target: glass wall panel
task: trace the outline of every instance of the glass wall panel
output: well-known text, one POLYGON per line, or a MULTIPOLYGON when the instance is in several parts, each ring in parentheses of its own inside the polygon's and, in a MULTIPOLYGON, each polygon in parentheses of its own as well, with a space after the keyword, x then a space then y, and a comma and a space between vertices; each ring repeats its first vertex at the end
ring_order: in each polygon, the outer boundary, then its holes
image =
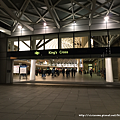
POLYGON ((37 35, 35 36, 31 36, 31 41, 35 41, 33 42, 31 42, 31 47, 32 45, 32 44, 36 44, 35 48, 36 46, 36 50, 44 50, 44 44, 43 46, 44 42, 43 35, 37 35))
POLYGON ((30 36, 27 36, 23 37, 19 37, 19 51, 29 51, 30 49, 30 36))
POLYGON ((73 48, 73 33, 61 33, 59 36, 59 40, 61 40, 61 49, 64 49, 73 48))
POLYGON ((16 38, 8 38, 8 51, 18 51, 18 37, 14 37, 16 38))
POLYGON ((88 32, 78 32, 74 33, 74 48, 88 48, 88 41, 90 38, 90 33, 88 32))
POLYGON ((102 30, 104 31, 91 31, 91 37, 92 47, 96 48, 97 47, 107 47, 108 45, 108 39, 107 30, 102 30))
POLYGON ((120 45, 120 30, 109 30, 110 44, 111 47, 119 47, 120 45))
POLYGON ((45 47, 46 51, 48 49, 58 49, 58 34, 48 34, 50 35, 45 35, 45 47))

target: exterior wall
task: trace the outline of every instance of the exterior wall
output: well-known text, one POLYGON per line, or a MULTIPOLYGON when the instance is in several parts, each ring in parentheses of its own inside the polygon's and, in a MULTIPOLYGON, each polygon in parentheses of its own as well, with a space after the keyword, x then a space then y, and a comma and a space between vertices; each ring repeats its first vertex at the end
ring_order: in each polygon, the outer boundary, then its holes
POLYGON ((1 33, 0 34, 0 84, 8 83, 12 83, 12 79, 13 81, 12 76, 12 72, 13 74, 12 69, 12 65, 13 61, 7 58, 7 36, 5 34, 1 33))
POLYGON ((120 82, 120 58, 118 58, 118 79, 120 82))
POLYGON ((119 58, 112 58, 112 63, 113 75, 113 79, 118 79, 118 71, 119 67, 118 64, 119 66, 118 62, 119 58))

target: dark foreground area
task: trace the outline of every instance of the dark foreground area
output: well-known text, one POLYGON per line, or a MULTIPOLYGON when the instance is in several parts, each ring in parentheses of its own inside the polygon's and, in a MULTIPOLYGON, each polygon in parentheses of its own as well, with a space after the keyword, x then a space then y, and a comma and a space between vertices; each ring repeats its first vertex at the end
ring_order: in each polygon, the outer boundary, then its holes
POLYGON ((120 120, 120 88, 118 87, 97 87, 91 87, 70 86, 64 85, 66 86, 55 85, 57 86, 49 85, 50 86, 44 85, 13 85, 0 85, 0 120, 102 120, 120 120))

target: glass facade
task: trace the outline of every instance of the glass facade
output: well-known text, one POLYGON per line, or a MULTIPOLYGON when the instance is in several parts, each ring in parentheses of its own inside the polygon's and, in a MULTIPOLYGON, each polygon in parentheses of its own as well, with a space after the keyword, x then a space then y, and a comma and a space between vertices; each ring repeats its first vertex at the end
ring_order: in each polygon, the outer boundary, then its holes
POLYGON ((73 48, 73 33, 62 33, 58 36, 61 38, 59 38, 61 41, 61 49, 66 49, 73 48))
POLYGON ((109 30, 109 36, 110 42, 109 43, 111 47, 120 47, 120 30, 109 30))
POLYGON ((88 32, 78 32, 74 33, 74 48, 88 48, 88 46, 89 48, 88 41, 90 38, 90 33, 88 32))
POLYGON ((45 50, 50 49, 58 49, 58 34, 48 34, 50 35, 45 35, 45 50))
POLYGON ((108 43, 109 39, 107 30, 102 30, 104 31, 91 31, 91 39, 93 43, 92 47, 93 45, 93 48, 102 47, 107 47, 108 45, 108 43))
POLYGON ((18 51, 18 37, 14 38, 8 38, 8 51, 18 51))
POLYGON ((31 50, 40 50, 44 50, 44 44, 43 46, 44 42, 43 35, 37 35, 35 36, 31 36, 31 50), (33 45, 33 49, 32 48, 33 45))
POLYGON ((23 37, 19 37, 19 51, 30 51, 30 47, 31 49, 30 44, 30 36, 27 36, 23 37))
POLYGON ((120 45, 120 31, 119 29, 117 30, 106 30, 92 31, 88 31, 65 33, 50 34, 40 35, 28 36, 16 37, 12 37, 8 38, 8 52, 11 51, 22 51, 39 50, 57 49, 64 49, 81 48, 90 48, 107 47, 119 47, 120 45))

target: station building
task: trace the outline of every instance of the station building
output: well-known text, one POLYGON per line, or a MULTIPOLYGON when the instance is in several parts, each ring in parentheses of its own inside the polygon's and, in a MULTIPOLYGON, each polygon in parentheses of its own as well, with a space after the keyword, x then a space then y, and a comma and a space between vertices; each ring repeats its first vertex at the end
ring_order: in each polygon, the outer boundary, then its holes
MULTIPOLYGON (((83 73, 84 70, 90 71, 92 68, 95 75, 100 76, 100 71, 105 71, 105 82, 111 82, 120 81, 120 65, 119 67, 120 59, 120 12, 120 1, 114 0, 91 0, 93 1, 85 0, 24 0, 1 0, 0 3, 0 82, 5 84, 14 82, 14 66, 19 65, 19 71, 20 69, 20 65, 26 65, 30 68, 27 68, 30 72, 29 80, 35 80, 35 70, 42 68, 54 67, 62 69, 63 68, 76 68, 78 72, 81 68, 83 73)), ((18 73, 20 74, 20 70, 18 73)))

